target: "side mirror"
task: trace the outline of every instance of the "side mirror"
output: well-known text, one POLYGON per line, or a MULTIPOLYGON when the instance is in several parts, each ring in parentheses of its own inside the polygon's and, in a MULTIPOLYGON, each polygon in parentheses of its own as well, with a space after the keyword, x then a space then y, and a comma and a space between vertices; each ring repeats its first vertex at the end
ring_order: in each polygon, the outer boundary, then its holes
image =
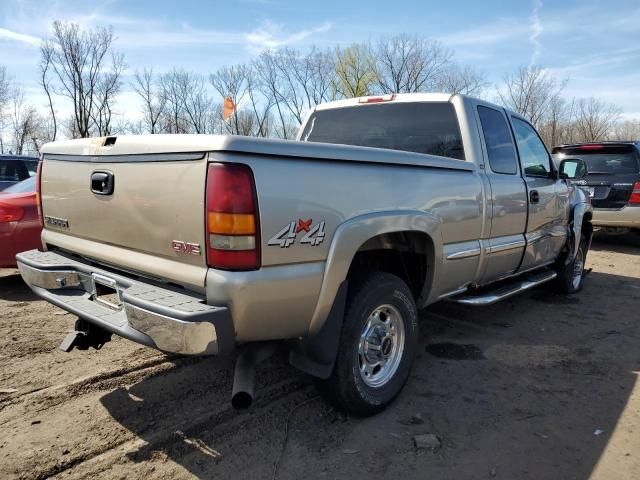
POLYGON ((559 177, 562 179, 568 179, 572 180, 584 178, 588 173, 588 169, 586 163, 581 159, 573 158, 575 159, 568 159, 562 160, 559 166, 559 177))

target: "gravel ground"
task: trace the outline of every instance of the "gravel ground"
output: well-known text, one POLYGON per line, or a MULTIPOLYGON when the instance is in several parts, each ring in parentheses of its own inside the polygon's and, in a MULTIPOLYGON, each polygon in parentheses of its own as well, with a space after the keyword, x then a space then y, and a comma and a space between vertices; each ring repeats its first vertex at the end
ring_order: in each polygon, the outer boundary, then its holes
POLYGON ((334 478, 577 479, 640 479, 640 384, 636 381, 640 366, 640 237, 597 237, 587 260, 592 270, 580 295, 562 297, 547 286, 481 310, 443 302, 421 312, 421 346, 409 383, 398 398, 383 414, 364 420, 346 417, 320 400, 311 380, 287 366, 285 353, 278 354, 259 368, 257 405, 247 414, 230 410, 232 359, 171 357, 117 338, 99 351, 62 353, 56 348, 66 332, 71 329, 75 318, 33 296, 13 270, 0 270, 0 478, 240 478, 263 479, 334 478), (416 448, 414 437, 419 441, 440 442, 440 448, 416 448))

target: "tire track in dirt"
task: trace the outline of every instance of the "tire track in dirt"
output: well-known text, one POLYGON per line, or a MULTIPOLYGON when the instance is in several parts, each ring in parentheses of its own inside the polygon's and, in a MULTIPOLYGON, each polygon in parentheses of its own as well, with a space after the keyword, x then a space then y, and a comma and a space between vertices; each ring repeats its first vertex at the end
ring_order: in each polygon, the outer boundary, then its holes
POLYGON ((268 415, 275 406, 286 408, 286 404, 296 405, 300 397, 304 399, 314 397, 314 388, 296 380, 285 380, 258 391, 256 395, 258 399, 250 411, 245 413, 236 412, 229 404, 201 414, 193 418, 187 428, 179 420, 143 438, 136 438, 113 444, 104 445, 104 448, 85 453, 71 458, 63 463, 57 464, 48 469, 33 474, 36 479, 69 477, 76 475, 81 478, 93 476, 109 468, 127 455, 146 458, 154 451, 166 449, 172 444, 184 442, 200 449, 207 448, 194 439, 202 429, 214 433, 223 429, 238 429, 262 416, 268 415))
MULTIPOLYGON (((190 442, 191 437, 211 423, 222 426, 239 415, 229 407, 230 380, 229 370, 220 359, 212 357, 187 357, 149 359, 129 368, 119 368, 21 396, 1 412, 3 419, 0 423, 7 433, 3 447, 5 453, 14 456, 12 469, 4 471, 11 478, 44 478, 72 469, 102 454, 105 459, 97 462, 98 468, 103 469, 122 459, 121 449, 134 452, 152 444, 155 451, 161 445, 190 442), (63 438, 49 434, 44 442, 50 446, 47 456, 42 456, 30 441, 29 431, 53 428, 52 433, 60 431, 60 425, 66 425, 63 438), (143 392, 145 411, 140 411, 139 392, 143 392)), ((298 381, 281 380, 291 376, 292 369, 281 361, 276 361, 275 369, 270 369, 259 379, 258 398, 254 412, 261 412, 280 397, 292 394, 304 385, 298 381)), ((249 420, 252 416, 244 415, 244 419, 249 420)))
POLYGON ((6 407, 24 402, 25 407, 34 402, 45 409, 62 403, 72 396, 76 396, 97 391, 104 391, 121 386, 128 383, 133 383, 154 374, 158 374, 171 368, 180 368, 202 362, 207 357, 180 357, 176 356, 156 358, 130 366, 102 372, 67 383, 37 389, 0 400, 0 413, 6 407), (40 398, 44 396, 44 401, 40 398))

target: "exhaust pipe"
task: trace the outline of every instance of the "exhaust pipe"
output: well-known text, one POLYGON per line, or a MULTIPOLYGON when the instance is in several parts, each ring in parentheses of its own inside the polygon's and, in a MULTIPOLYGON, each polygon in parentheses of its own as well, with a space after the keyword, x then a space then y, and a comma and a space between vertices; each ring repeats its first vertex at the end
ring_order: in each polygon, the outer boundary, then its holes
POLYGON ((237 358, 235 368, 231 402, 234 409, 239 410, 243 410, 247 409, 252 405, 254 396, 254 386, 256 366, 263 361, 270 357, 276 350, 276 343, 256 343, 245 345, 237 358))

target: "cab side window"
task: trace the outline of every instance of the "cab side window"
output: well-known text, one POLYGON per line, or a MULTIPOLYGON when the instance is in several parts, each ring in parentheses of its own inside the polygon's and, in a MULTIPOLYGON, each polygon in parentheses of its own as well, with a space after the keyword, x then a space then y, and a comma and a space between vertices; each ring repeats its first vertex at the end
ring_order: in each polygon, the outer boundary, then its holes
POLYGON ((492 172, 503 174, 517 174, 517 156, 512 137, 509 127, 503 113, 495 109, 483 106, 477 106, 478 112, 487 150, 488 158, 492 172))
POLYGON ((523 171, 526 176, 547 177, 551 170, 550 157, 542 141, 532 126, 518 118, 512 117, 512 123, 517 146, 523 171))

